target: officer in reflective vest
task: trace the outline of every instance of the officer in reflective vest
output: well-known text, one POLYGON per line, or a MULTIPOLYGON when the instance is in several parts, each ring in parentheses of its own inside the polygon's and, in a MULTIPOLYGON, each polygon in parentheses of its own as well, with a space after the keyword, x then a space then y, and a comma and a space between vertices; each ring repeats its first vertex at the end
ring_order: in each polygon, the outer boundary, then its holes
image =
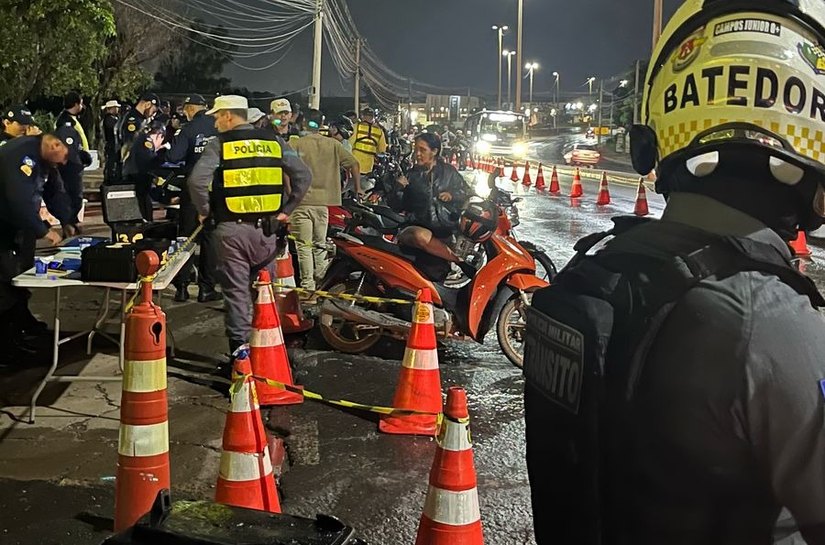
POLYGON ((387 152, 388 147, 385 132, 379 125, 375 124, 375 112, 370 108, 363 108, 361 120, 356 124, 354 132, 350 139, 352 146, 353 154, 359 162, 362 176, 370 173, 374 170, 375 155, 387 152))
POLYGON ((617 218, 612 233, 587 236, 575 246, 577 254, 549 287, 536 293, 527 312, 524 367, 527 462, 537 544, 731 545, 770 544, 783 507, 789 511, 808 545, 825 545, 825 320, 819 310, 825 303, 813 282, 795 269, 787 241, 825 223, 825 157, 820 151, 825 122, 825 52, 825 3, 811 0, 740 2, 689 0, 675 13, 656 46, 643 87, 642 124, 631 129, 631 155, 635 169, 643 176, 657 169, 656 190, 668 198, 661 220, 617 218))
POLYGON ((271 266, 276 256, 278 240, 278 225, 287 223, 290 214, 304 197, 311 183, 310 171, 283 139, 267 129, 256 129, 247 122, 248 104, 246 97, 234 95, 219 96, 206 115, 213 115, 219 135, 208 144, 189 177, 189 192, 201 221, 211 218, 217 223, 214 238, 218 260, 217 272, 224 298, 226 313, 225 324, 231 354, 248 341, 251 332, 252 302, 250 281, 261 269, 271 266), (288 175, 289 191, 284 191, 288 175))

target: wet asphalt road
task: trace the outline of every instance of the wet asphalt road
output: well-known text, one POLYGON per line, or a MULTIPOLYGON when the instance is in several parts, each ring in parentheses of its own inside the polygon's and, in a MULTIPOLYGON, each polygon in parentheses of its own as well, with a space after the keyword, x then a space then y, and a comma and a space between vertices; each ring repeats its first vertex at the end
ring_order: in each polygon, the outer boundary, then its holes
MULTIPOLYGON (((308 402, 298 406, 274 408, 263 412, 270 431, 285 438, 290 464, 280 483, 284 512, 311 517, 320 512, 335 515, 357 529, 358 536, 375 545, 413 544, 427 488, 427 479, 435 448, 433 439, 379 435, 375 415, 308 402)), ((483 344, 451 342, 439 350, 443 386, 460 385, 468 390, 481 511, 486 545, 533 544, 531 514, 525 458, 521 372, 510 365, 501 353, 493 334, 483 344)), ((0 543, 100 543, 111 515, 113 487, 98 480, 36 483, 0 480, 0 508, 11 534, 0 534, 0 543), (55 539, 38 538, 44 519, 54 526, 47 534, 55 539)), ((522 220, 518 235, 541 246, 560 268, 573 254, 573 243, 589 233, 610 228, 610 217, 632 213, 637 187, 611 183, 611 205, 595 206, 598 181, 583 179, 585 197, 572 201, 568 196, 571 178, 561 175, 561 196, 538 195, 501 179, 501 187, 524 196, 519 206, 522 220)), ((330 397, 374 404, 390 404, 404 347, 395 343, 382 343, 366 356, 349 356, 327 351, 316 334, 311 334, 304 348, 290 350, 296 381, 307 388, 330 397)), ((190 362, 209 362, 219 357, 221 316, 213 309, 201 306, 172 307, 168 310, 181 334, 177 338, 190 362)), ((553 155, 576 134, 535 143, 532 155, 549 165, 559 160, 553 155)), ((203 500, 211 495, 214 476, 210 471, 203 481, 172 483, 186 492, 177 496, 203 500)), ((819 264, 825 260, 825 251, 813 246, 814 257, 802 266, 821 286, 825 286, 825 272, 819 264)), ((665 202, 651 191, 647 192, 653 217, 660 215, 665 202)), ((180 358, 169 362, 174 371, 198 369, 194 364, 180 358)), ((205 463, 178 459, 174 462, 185 468, 205 463)), ((207 453, 213 465, 217 454, 213 444, 207 453)), ((182 479, 185 471, 175 471, 173 479, 182 479)), ((481 189, 486 182, 485 175, 477 177, 481 189)), ((210 437, 220 436, 220 429, 210 431, 210 437)), ((220 408, 222 401, 208 402, 220 408)))

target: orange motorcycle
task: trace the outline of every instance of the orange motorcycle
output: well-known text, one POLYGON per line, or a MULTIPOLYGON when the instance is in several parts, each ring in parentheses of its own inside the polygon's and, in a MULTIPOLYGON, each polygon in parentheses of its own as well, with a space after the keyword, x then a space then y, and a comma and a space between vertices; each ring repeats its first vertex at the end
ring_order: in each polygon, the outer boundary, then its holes
MULTIPOLYGON (((513 364, 520 367, 522 363, 526 308, 534 291, 550 284, 537 276, 535 257, 513 237, 510 220, 501 202, 512 202, 508 193, 495 188, 486 201, 469 205, 462 215, 460 235, 483 248, 485 260, 471 282, 459 287, 448 287, 443 284, 451 270, 449 263, 426 253, 388 242, 383 236, 359 234, 354 231, 359 227, 381 227, 382 219, 366 208, 354 214, 345 229, 332 238, 337 250, 320 288, 328 292, 388 299, 414 299, 420 289, 429 288, 434 300, 434 318, 437 335, 443 339, 469 339, 481 343, 494 325, 502 352, 513 364)), ((319 320, 322 336, 331 347, 344 353, 364 353, 383 336, 404 339, 409 335, 412 306, 408 304, 362 300, 356 302, 327 298, 320 308, 319 320)))

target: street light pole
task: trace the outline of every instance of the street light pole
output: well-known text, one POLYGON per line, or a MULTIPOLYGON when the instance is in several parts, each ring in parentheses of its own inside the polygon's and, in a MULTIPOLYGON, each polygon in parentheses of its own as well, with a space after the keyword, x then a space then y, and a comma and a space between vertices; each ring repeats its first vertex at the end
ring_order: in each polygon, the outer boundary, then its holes
POLYGON ((310 108, 315 109, 319 109, 320 105, 321 83, 322 43, 323 45, 323 0, 317 0, 316 8, 313 61, 312 80, 312 91, 310 95, 310 108))
MULTIPOLYGON (((517 52, 513 51, 504 50, 503 55, 507 57, 508 65, 508 105, 512 108, 512 56, 517 52)), ((520 77, 519 80, 520 83, 520 77)))
MULTIPOLYGON (((523 0, 518 0, 518 16, 517 39, 517 66, 522 66, 522 52, 523 48, 522 44, 523 28, 523 0)), ((521 111, 522 88, 521 79, 519 76, 516 83, 516 104, 515 111, 521 111)))
POLYGON ((652 50, 655 50, 658 41, 661 35, 662 29, 662 23, 663 11, 662 0, 653 0, 654 5, 653 10, 653 19, 652 42, 652 50))
POLYGON ((503 36, 505 31, 510 28, 507 26, 494 25, 492 29, 497 31, 498 37, 498 54, 497 58, 498 86, 498 109, 502 109, 502 74, 503 36))
POLYGON ((592 97, 592 85, 596 78, 594 77, 589 77, 586 82, 588 84, 589 90, 589 97, 592 97))
POLYGON ((558 107, 559 97, 559 84, 560 74, 557 72, 553 72, 553 74, 552 74, 555 78, 555 90, 554 99, 556 107, 558 107))
POLYGON ((603 107, 604 81, 600 79, 599 94, 598 122, 597 143, 599 146, 601 143, 602 119, 603 107))
POLYGON ((534 71, 540 67, 537 63, 533 62, 534 63, 528 63, 525 67, 528 71, 530 81, 529 86, 529 107, 532 111, 533 92, 534 71))

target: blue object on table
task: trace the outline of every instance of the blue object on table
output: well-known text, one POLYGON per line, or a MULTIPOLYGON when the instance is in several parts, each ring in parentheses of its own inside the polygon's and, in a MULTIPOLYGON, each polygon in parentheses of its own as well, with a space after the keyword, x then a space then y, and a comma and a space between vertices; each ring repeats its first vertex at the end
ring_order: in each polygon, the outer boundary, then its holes
POLYGON ((36 276, 45 276, 48 268, 48 263, 40 258, 35 258, 35 272, 36 276))
POLYGON ((80 269, 82 260, 78 258, 63 258, 60 268, 61 270, 72 271, 76 271, 80 269))
POLYGON ((76 237, 68 240, 65 244, 61 246, 64 249, 79 249, 81 250, 87 247, 93 246, 104 242, 108 242, 109 239, 105 237, 87 237, 76 237))

